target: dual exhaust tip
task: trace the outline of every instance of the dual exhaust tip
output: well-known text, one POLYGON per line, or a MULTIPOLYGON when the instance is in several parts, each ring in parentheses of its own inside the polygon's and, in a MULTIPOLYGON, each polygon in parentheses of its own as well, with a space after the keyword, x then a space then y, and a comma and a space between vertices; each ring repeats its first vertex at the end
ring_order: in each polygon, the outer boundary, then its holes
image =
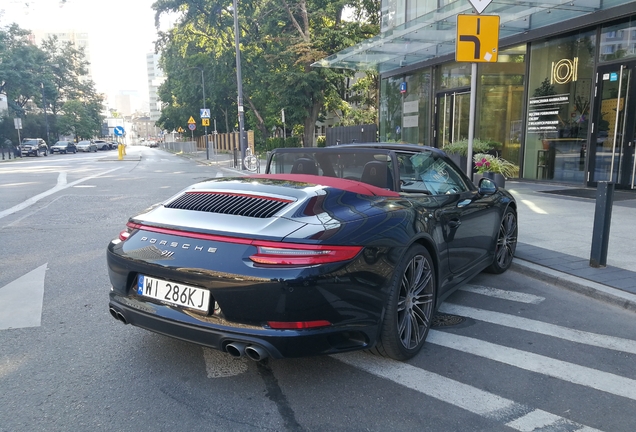
POLYGON ((128 323, 124 315, 119 311, 114 308, 110 307, 109 310, 110 313, 113 317, 114 318, 120 321, 125 324, 129 324, 128 323))
MULTIPOLYGON (((232 356, 238 358, 245 356, 254 361, 260 361, 269 357, 268 352, 262 347, 258 345, 248 344, 240 342, 232 342, 226 345, 226 351, 232 356)), ((129 324, 122 312, 110 306, 109 311, 112 317, 125 324, 129 324)))
POLYGON ((258 345, 248 344, 250 345, 240 342, 232 342, 226 345, 226 351, 232 356, 238 358, 245 356, 254 361, 260 361, 266 359, 269 355, 267 351, 262 347, 258 345))

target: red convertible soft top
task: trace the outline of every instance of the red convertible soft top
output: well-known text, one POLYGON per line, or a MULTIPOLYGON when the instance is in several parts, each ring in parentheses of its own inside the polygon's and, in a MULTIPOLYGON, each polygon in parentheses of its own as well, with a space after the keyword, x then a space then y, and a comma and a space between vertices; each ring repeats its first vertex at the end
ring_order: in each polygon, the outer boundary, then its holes
POLYGON ((393 197, 400 197, 397 192, 381 188, 364 183, 358 181, 334 177, 302 174, 258 174, 250 176, 250 178, 258 178, 308 183, 336 188, 350 192, 365 195, 393 197))

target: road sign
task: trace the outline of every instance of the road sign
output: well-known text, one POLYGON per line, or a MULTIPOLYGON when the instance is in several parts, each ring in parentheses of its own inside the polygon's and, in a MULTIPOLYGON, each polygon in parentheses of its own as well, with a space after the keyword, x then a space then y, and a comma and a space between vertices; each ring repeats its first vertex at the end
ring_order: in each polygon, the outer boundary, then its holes
POLYGON ((210 117, 210 109, 200 109, 200 117, 203 119, 207 118, 208 120, 210 117))
POLYGON ((477 13, 481 14, 485 9, 492 1, 493 0, 469 0, 469 1, 473 6, 477 12, 477 13))
POLYGON ((177 131, 179 133, 183 133, 184 131, 184 129, 180 127, 179 127, 177 131))
POLYGON ((496 15, 457 15, 456 61, 461 62, 487 62, 492 63, 497 62, 498 56, 499 27, 500 17, 496 15))
POLYGON ((194 123, 190 123, 189 122, 188 127, 191 131, 194 131, 196 128, 196 124, 194 123))
POLYGON ((192 116, 191 116, 188 121, 188 124, 196 124, 196 122, 192 116))
POLYGON ((14 123, 15 129, 22 129, 22 123, 21 118, 14 118, 14 123))
POLYGON ((210 126, 210 119, 208 118, 202 118, 202 126, 210 126))
POLYGON ((113 133, 117 136, 123 136, 125 133, 125 129, 121 126, 116 126, 115 128, 114 126, 113 133))

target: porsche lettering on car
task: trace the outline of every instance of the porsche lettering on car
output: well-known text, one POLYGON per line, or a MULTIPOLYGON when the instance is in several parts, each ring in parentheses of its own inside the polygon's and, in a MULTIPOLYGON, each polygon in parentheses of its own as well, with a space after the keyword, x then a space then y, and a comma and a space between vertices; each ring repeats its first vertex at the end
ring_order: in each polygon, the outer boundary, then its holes
POLYGON ((193 185, 172 197, 129 219, 126 228, 107 247, 107 261, 111 286, 109 309, 115 319, 147 330, 252 359, 298 357, 364 350, 403 361, 417 355, 425 342, 436 309, 456 288, 484 270, 500 274, 510 267, 515 251, 518 231, 516 203, 511 194, 484 177, 476 186, 442 151, 427 146, 374 143, 315 148, 276 149, 270 154, 265 174, 208 180, 193 185))

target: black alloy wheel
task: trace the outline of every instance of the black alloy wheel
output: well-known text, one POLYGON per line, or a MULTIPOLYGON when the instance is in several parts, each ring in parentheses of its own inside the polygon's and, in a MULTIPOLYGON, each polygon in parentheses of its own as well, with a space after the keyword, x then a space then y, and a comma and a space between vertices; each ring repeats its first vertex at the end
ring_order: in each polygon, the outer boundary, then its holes
POLYGON ((508 208, 504 214, 498 233, 494 261, 486 270, 488 273, 499 274, 504 272, 511 266, 516 248, 518 231, 517 216, 513 209, 508 208))
POLYGON ((436 286, 435 270, 432 259, 428 251, 424 246, 418 244, 411 246, 398 266, 392 280, 386 312, 382 326, 379 340, 376 346, 369 351, 373 353, 399 360, 406 360, 415 356, 421 349, 427 337, 435 310, 436 286))

